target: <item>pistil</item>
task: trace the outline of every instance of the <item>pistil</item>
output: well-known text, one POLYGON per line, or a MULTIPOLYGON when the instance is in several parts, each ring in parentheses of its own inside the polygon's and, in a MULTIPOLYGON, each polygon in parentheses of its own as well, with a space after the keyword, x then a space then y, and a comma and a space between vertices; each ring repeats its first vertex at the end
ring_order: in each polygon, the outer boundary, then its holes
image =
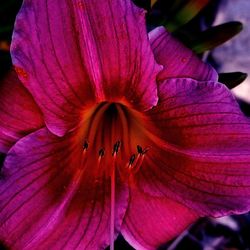
POLYGON ((116 103, 102 102, 96 106, 85 110, 83 113, 84 120, 81 124, 80 137, 84 141, 82 145, 84 152, 88 151, 89 157, 84 167, 84 168, 88 169, 88 174, 94 176, 95 181, 101 179, 105 179, 105 181, 110 181, 110 249, 114 250, 116 207, 116 181, 118 176, 120 181, 126 183, 132 174, 133 174, 139 170, 142 164, 144 156, 148 149, 141 146, 147 144, 145 133, 147 132, 143 125, 148 121, 145 118, 141 113, 122 103, 116 103))
POLYGON ((115 180, 116 170, 115 172, 116 164, 116 160, 117 154, 119 150, 121 143, 122 142, 118 141, 114 144, 112 155, 113 159, 112 163, 111 176, 111 206, 110 225, 110 250, 114 250, 114 239, 115 221, 115 180))

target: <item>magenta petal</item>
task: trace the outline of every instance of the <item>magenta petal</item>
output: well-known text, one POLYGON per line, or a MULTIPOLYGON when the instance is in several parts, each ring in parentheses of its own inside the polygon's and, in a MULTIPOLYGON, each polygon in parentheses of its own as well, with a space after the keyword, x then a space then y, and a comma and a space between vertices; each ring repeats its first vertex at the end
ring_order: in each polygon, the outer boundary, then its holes
POLYGON ((151 150, 145 158, 144 165, 137 177, 141 189, 154 195, 167 197, 182 202, 187 206, 194 209, 201 215, 219 216, 234 213, 242 213, 250 210, 250 120, 243 115, 230 91, 222 84, 211 82, 199 82, 189 79, 174 79, 166 81, 159 86, 160 100, 158 106, 147 113, 159 130, 154 130, 154 135, 150 137, 152 141, 151 150))
POLYGON ((138 8, 129 0, 109 0, 105 1, 93 0, 77 0, 72 1, 60 0, 39 0, 33 1, 25 0, 17 17, 11 49, 12 59, 20 78, 33 95, 45 115, 46 124, 51 131, 58 135, 62 135, 68 130, 75 126, 79 119, 83 106, 94 101, 123 101, 125 95, 125 100, 140 109, 148 109, 157 103, 157 88, 155 78, 161 67, 155 61, 149 42, 145 26, 144 11, 138 8))
POLYGON ((44 126, 42 115, 39 109, 29 92, 26 90, 18 79, 16 73, 13 71, 11 71, 0 84, 0 152, 5 153, 9 150, 12 145, 20 138, 33 131, 43 126, 44 126))
MULTIPOLYGON (((101 179, 97 180, 87 172, 83 174, 84 165, 81 165, 82 161, 82 149, 81 145, 77 146, 77 137, 71 135, 66 138, 59 138, 54 136, 46 129, 42 129, 29 135, 18 141, 8 153, 3 170, 2 177, 0 181, 0 241, 4 241, 11 249, 36 249, 40 250, 47 249, 84 249, 100 249, 106 247, 109 243, 110 201, 110 184, 107 180, 101 179)), ((120 227, 127 204, 127 192, 119 186, 117 186, 116 215, 116 235, 120 227)))
POLYGON ((192 78, 198 80, 209 80, 216 81, 218 80, 218 76, 215 70, 209 65, 201 61, 190 49, 185 46, 179 41, 172 36, 164 27, 158 27, 151 31, 149 35, 151 46, 157 62, 164 66, 164 70, 162 70, 158 76, 158 80, 164 80, 167 78, 179 78, 183 77, 192 78))
POLYGON ((147 250, 152 250, 157 249, 168 241, 172 239, 183 231, 188 226, 198 218, 194 212, 181 204, 166 198, 160 198, 149 196, 134 188, 130 190, 130 203, 123 222, 121 232, 130 245, 136 249, 147 250))

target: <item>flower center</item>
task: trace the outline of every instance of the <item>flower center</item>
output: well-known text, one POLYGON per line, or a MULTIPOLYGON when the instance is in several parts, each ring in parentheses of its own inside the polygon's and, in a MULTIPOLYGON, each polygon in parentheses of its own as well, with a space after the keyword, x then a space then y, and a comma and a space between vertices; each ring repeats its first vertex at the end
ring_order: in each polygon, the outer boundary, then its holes
POLYGON ((73 186, 76 187, 76 184, 87 183, 98 186, 98 183, 110 183, 110 249, 114 250, 114 244, 115 220, 116 216, 115 212, 116 196, 117 189, 120 185, 120 181, 127 182, 132 173, 136 173, 140 168, 146 155, 148 150, 147 128, 148 121, 145 115, 122 103, 112 102, 103 102, 94 106, 88 107, 83 111, 81 122, 77 131, 77 147, 81 157, 77 158, 81 160, 80 165, 76 164, 77 171, 74 171, 74 175, 73 186))
POLYGON ((145 137, 145 130, 144 126, 146 119, 143 114, 120 103, 115 103, 103 102, 93 107, 86 109, 83 113, 83 118, 80 127, 82 144, 83 150, 87 152, 86 157, 85 167, 88 166, 88 171, 94 172, 94 176, 98 176, 103 175, 108 178, 112 175, 112 169, 114 165, 114 154, 116 154, 116 159, 115 167, 120 176, 124 177, 131 171, 136 171, 140 166, 147 150, 147 145, 145 137))

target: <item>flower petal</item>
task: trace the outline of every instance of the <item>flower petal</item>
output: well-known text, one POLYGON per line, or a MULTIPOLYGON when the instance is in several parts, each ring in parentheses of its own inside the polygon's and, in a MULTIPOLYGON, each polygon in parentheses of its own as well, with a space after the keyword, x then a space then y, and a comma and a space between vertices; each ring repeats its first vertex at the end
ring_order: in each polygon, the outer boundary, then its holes
POLYGON ((141 170, 136 177, 141 189, 153 195, 164 196, 178 201, 195 210, 201 215, 221 216, 232 213, 242 213, 250 210, 250 121, 242 113, 237 103, 228 89, 221 84, 212 82, 199 82, 189 79, 173 79, 165 81, 159 88, 160 98, 159 105, 148 113, 155 125, 159 130, 150 135, 152 144, 141 170))
MULTIPOLYGON (((102 179, 96 179, 87 172, 85 172, 84 157, 88 157, 88 152, 84 154, 81 146, 76 143, 76 136, 70 135, 66 138, 57 138, 45 129, 41 129, 18 141, 12 149, 8 153, 2 173, 3 177, 0 181, 0 240, 4 241, 10 248, 17 249, 94 249, 99 249, 109 244, 109 232, 110 212, 110 181, 102 179)), ((116 216, 116 234, 120 227, 127 204, 127 194, 126 190, 117 185, 116 216)))
POLYGON ((40 110, 34 101, 30 94, 24 87, 18 79, 16 73, 12 70, 0 84, 0 152, 5 153, 9 150, 12 145, 20 138, 33 131, 43 126, 44 126, 43 118, 40 110))
POLYGON ((150 42, 157 62, 165 67, 158 76, 158 80, 164 80, 167 78, 177 78, 186 77, 195 79, 203 81, 207 80, 216 81, 218 80, 218 76, 215 70, 209 65, 201 61, 195 54, 192 50, 184 46, 181 42, 176 39, 169 33, 168 33, 164 27, 159 27, 152 30, 149 34, 150 42))
POLYGON ((33 95, 45 115, 46 124, 51 131, 60 136, 73 127, 79 119, 83 106, 93 102, 106 100, 113 101, 124 99, 140 109, 148 109, 157 103, 157 88, 155 78, 161 67, 155 62, 146 31, 143 10, 138 8, 129 0, 109 0, 105 1, 93 0, 75 0, 71 1, 63 0, 25 0, 17 17, 11 49, 12 59, 20 78, 33 95))
POLYGON ((123 222, 121 232, 130 245, 137 249, 153 250, 158 248, 179 234, 189 225, 195 221, 198 217, 194 212, 181 204, 169 199, 165 198, 154 197, 141 192, 133 187, 130 191, 130 203, 123 222))

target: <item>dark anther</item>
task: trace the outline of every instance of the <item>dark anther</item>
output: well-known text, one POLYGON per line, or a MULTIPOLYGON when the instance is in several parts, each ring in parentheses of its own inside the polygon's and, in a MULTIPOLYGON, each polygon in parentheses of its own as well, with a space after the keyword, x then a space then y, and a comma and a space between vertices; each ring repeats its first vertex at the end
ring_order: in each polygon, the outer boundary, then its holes
POLYGON ((118 141, 114 144, 112 155, 117 154, 119 150, 121 143, 122 142, 118 141))
POLYGON ((148 147, 144 149, 140 146, 138 144, 137 147, 138 154, 143 155, 148 152, 149 148, 148 147))
POLYGON ((99 153, 98 153, 100 157, 103 157, 105 152, 103 148, 102 147, 99 151, 99 153))
POLYGON ((87 141, 84 141, 83 146, 83 150, 87 150, 89 145, 87 141))
POLYGON ((136 157, 134 153, 130 158, 129 162, 129 166, 131 166, 135 160, 136 157))
POLYGON ((143 154, 143 150, 141 146, 137 145, 137 150, 139 154, 143 154))

